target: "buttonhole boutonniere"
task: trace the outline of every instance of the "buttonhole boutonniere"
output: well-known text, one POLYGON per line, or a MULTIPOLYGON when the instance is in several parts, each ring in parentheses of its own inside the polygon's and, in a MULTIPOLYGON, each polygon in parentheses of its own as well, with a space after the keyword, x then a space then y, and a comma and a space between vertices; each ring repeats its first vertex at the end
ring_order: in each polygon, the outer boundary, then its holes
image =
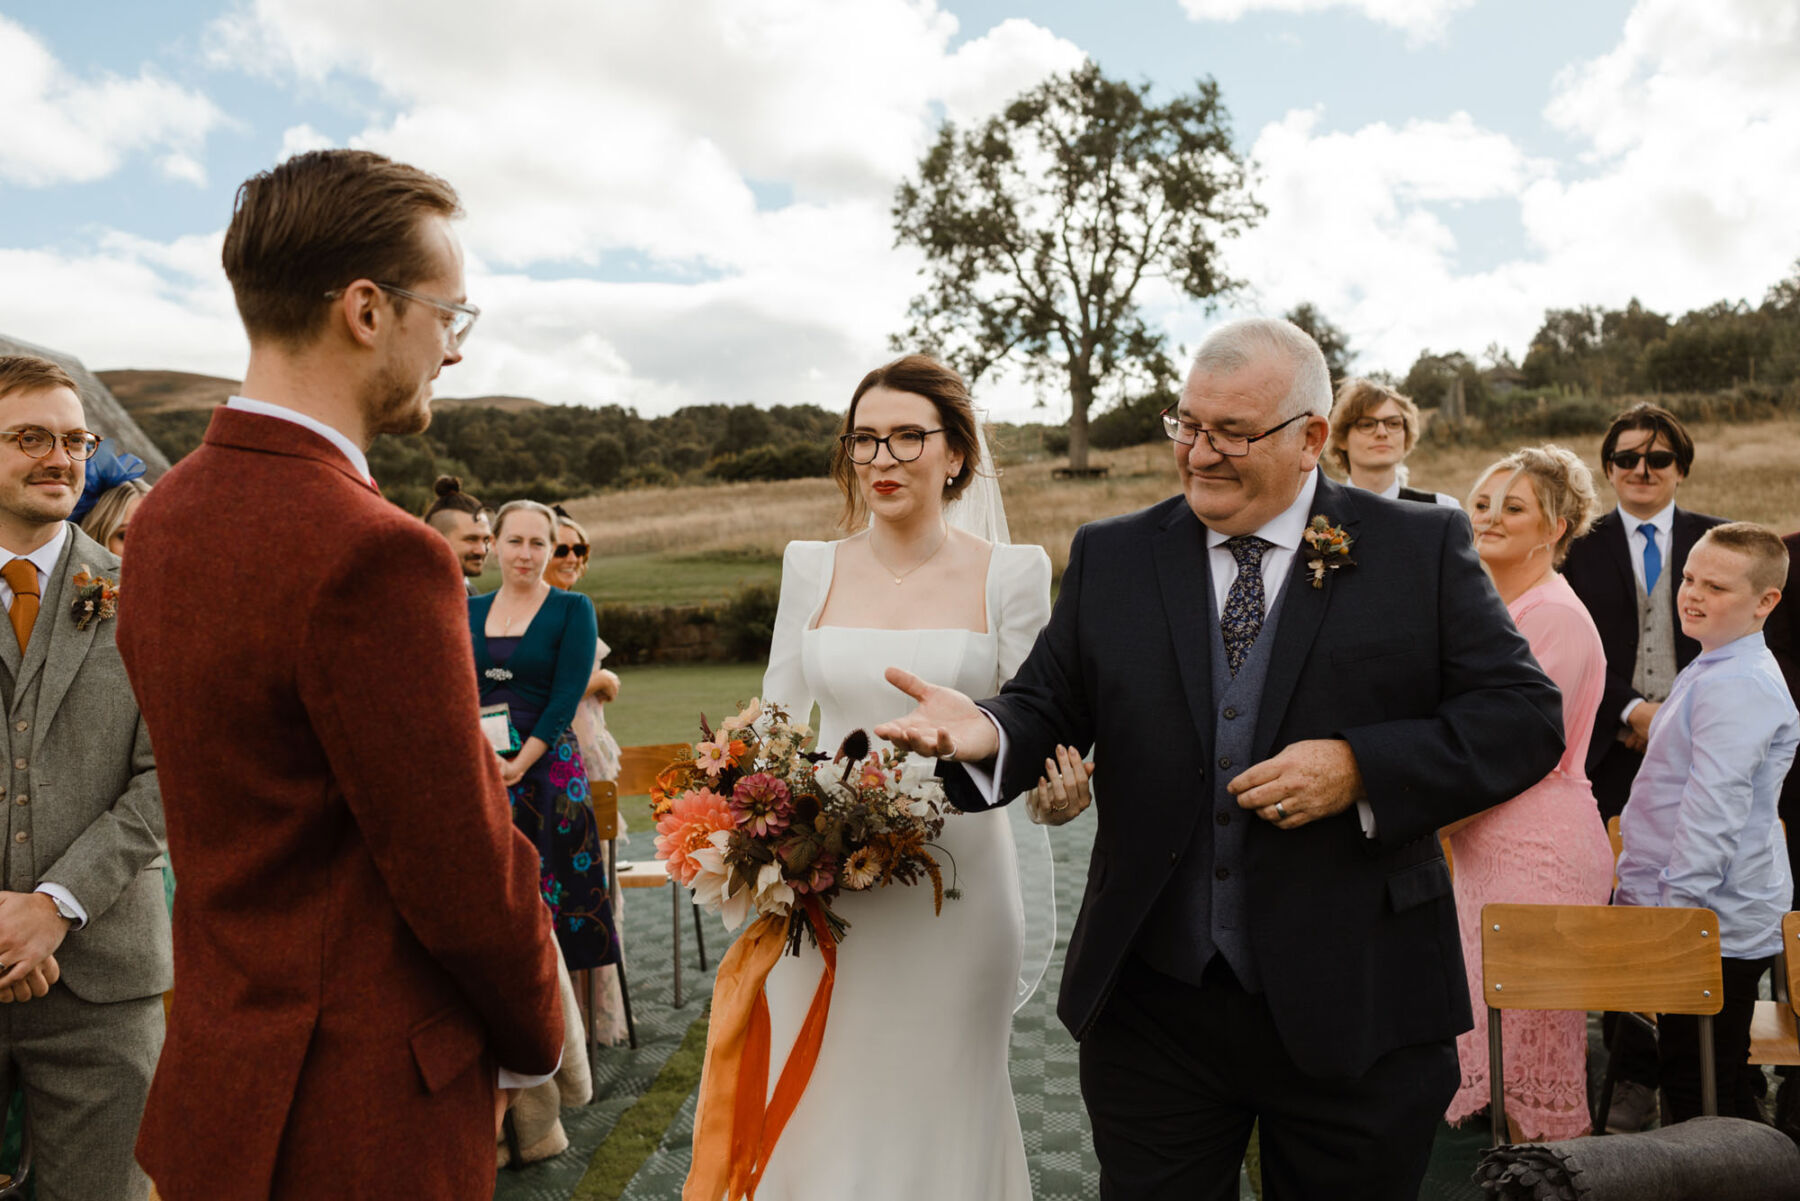
POLYGON ((1316 589, 1322 588, 1325 572, 1356 565, 1349 553, 1354 542, 1341 527, 1332 525, 1327 517, 1321 514, 1313 517, 1303 535, 1309 554, 1306 565, 1312 574, 1312 586, 1316 589))
POLYGON ((95 574, 84 564, 82 569, 71 578, 76 594, 71 606, 71 612, 78 630, 84 631, 97 620, 111 619, 116 615, 119 595, 117 580, 95 574))

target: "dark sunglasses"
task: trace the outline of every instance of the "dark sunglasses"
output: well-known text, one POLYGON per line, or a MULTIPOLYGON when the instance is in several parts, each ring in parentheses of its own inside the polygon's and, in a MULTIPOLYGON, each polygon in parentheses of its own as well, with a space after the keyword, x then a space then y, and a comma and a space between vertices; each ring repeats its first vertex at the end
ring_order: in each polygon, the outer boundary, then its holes
POLYGON ((1638 467, 1640 460, 1647 460, 1649 467, 1654 470, 1663 470, 1675 464, 1676 456, 1672 451, 1658 450, 1643 454, 1633 451, 1618 451, 1613 453, 1609 460, 1612 465, 1626 472, 1634 470, 1638 467))
POLYGON ((557 544, 552 553, 552 557, 558 559, 563 558, 572 553, 580 558, 587 558, 589 553, 589 545, 585 543, 577 543, 573 544, 557 544))

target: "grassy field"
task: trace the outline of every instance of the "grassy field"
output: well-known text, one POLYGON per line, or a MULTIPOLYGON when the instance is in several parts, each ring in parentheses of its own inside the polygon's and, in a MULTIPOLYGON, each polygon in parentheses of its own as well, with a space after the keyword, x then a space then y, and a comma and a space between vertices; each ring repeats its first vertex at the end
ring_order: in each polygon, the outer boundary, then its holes
MULTIPOLYGON (((692 742, 699 738, 698 723, 702 711, 713 724, 736 711, 739 704, 760 693, 763 671, 762 664, 668 664, 620 668, 621 690, 619 699, 606 707, 607 726, 621 746, 692 742)), ((648 797, 621 798, 620 809, 630 831, 649 831, 648 797)), ((633 847, 637 857, 649 857, 648 841, 633 847)))
MULTIPOLYGON (((843 535, 836 523, 841 498, 827 479, 644 490, 600 495, 569 504, 572 513, 586 526, 594 543, 595 565, 584 584, 608 600, 669 603, 667 597, 721 601, 740 583, 775 579, 783 546, 795 538, 826 539, 843 535)), ((1043 544, 1060 572, 1075 529, 1082 523, 1138 509, 1173 495, 1178 484, 1170 445, 1166 442, 1093 455, 1112 472, 1104 481, 1056 481, 1051 474, 1058 461, 1001 462, 1001 480, 1014 542, 1043 544)), ((1695 470, 1679 495, 1689 509, 1768 524, 1784 533, 1800 527, 1800 419, 1700 426, 1693 427, 1698 446, 1695 470)), ((1481 470, 1516 443, 1469 446, 1422 445, 1411 459, 1413 485, 1464 496, 1481 470)), ((1593 465, 1598 463, 1599 435, 1559 439, 1593 465)), ((1601 481, 1601 501, 1611 504, 1611 491, 1601 481)))

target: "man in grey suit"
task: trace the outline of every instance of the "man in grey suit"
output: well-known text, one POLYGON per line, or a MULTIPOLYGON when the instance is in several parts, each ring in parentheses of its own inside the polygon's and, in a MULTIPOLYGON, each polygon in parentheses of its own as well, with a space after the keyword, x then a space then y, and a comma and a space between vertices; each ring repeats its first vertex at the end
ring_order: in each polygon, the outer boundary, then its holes
POLYGON ((160 995, 173 984, 170 928, 160 868, 164 851, 163 812, 149 740, 114 641, 118 559, 66 520, 82 491, 85 462, 96 447, 73 382, 56 364, 30 356, 0 356, 0 590, 11 628, 0 628, 0 804, 4 845, 0 907, 0 999, 27 999, 0 1011, 0 1092, 22 1087, 31 1124, 40 1201, 145 1199, 150 1183, 133 1159, 134 1141, 164 1033, 160 995))

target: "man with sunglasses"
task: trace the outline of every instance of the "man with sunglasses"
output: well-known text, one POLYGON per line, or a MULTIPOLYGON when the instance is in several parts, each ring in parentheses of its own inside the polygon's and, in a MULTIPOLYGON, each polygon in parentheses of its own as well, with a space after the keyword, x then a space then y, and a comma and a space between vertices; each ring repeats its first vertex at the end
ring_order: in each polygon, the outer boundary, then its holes
MULTIPOLYGON (((1606 682, 1594 725, 1586 767, 1603 818, 1622 812, 1642 761, 1651 720, 1672 687, 1677 674, 1701 652, 1697 642, 1682 632, 1675 599, 1689 553, 1705 531, 1724 520, 1678 508, 1675 493, 1692 468, 1695 450, 1691 436, 1674 413, 1654 404, 1641 403, 1616 415, 1601 444, 1601 467, 1619 502, 1572 545, 1562 568, 1565 578, 1586 606, 1600 634, 1606 661, 1606 682)), ((1656 1115, 1657 1056, 1654 1044, 1631 1022, 1612 1040, 1618 1017, 1607 1015, 1607 1033, 1618 1061, 1619 1083, 1606 1125, 1611 1133, 1643 1130, 1656 1115)))
POLYGON ((490 1181, 505 1090, 539 1083, 556 1069, 564 1036, 556 959, 533 846, 514 829, 495 757, 481 733, 466 605, 452 551, 427 525, 378 496, 364 454, 376 435, 424 430, 433 377, 457 361, 476 311, 465 301, 462 254, 451 224, 461 205, 445 181, 367 151, 328 150, 294 156, 241 185, 222 259, 251 345, 242 394, 214 413, 203 444, 166 476, 133 517, 131 591, 120 612, 120 647, 157 747, 181 900, 175 911, 177 982, 168 1037, 145 1114, 137 1152, 166 1201, 242 1201, 346 1195, 458 1200, 490 1181), (217 548, 228 543, 283 548, 250 572, 222 565, 217 548))
POLYGON ((34 356, 0 356, 0 596, 12 628, 0 630, 0 834, 4 867, 0 906, 0 1000, 13 1001, 0 1026, 0 1098, 23 1093, 35 1150, 37 1196, 45 1201, 147 1197, 150 1183, 133 1159, 134 1142, 165 1030, 161 996, 173 980, 169 920, 160 868, 164 851, 162 806, 148 734, 115 647, 116 620, 100 596, 91 612, 82 607, 84 586, 116 590, 120 561, 67 520, 83 490, 84 468, 102 440, 86 429, 76 385, 58 365, 34 356))

